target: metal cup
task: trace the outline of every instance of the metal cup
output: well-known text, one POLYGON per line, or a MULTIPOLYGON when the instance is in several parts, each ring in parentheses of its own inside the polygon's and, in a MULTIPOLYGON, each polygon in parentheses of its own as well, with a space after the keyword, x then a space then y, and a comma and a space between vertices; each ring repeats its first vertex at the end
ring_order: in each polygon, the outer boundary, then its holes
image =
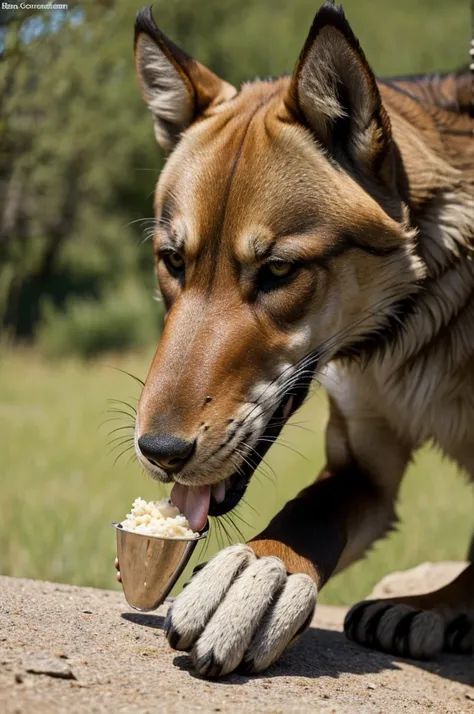
POLYGON ((198 542, 208 535, 209 527, 208 522, 198 537, 192 539, 184 538, 167 538, 145 535, 125 530, 119 523, 110 523, 116 529, 117 541, 117 553, 119 562, 121 579, 126 600, 131 607, 142 612, 156 610, 172 589, 186 566, 198 542))

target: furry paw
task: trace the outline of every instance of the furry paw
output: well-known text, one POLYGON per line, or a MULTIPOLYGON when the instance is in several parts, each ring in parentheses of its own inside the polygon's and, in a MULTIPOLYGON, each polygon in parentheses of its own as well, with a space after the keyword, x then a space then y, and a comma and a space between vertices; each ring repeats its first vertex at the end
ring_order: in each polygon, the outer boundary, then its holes
POLYGON ((316 585, 310 577, 304 574, 287 576, 283 562, 275 557, 258 558, 250 547, 240 544, 226 548, 215 556, 197 572, 169 609, 164 627, 170 644, 174 649, 189 651, 196 671, 203 676, 212 677, 223 676, 237 669, 253 672, 262 671, 275 661, 289 644, 309 625, 316 603, 316 585))
POLYGON ((444 650, 460 654, 465 654, 474 653, 474 613, 467 614, 463 613, 452 618, 446 625, 444 637, 444 650))
POLYGON ((433 659, 443 650, 444 636, 444 625, 441 616, 433 611, 423 611, 401 604, 395 604, 386 600, 368 600, 357 604, 347 613, 344 624, 344 631, 348 638, 362 645, 383 651, 394 655, 416 659, 433 659))

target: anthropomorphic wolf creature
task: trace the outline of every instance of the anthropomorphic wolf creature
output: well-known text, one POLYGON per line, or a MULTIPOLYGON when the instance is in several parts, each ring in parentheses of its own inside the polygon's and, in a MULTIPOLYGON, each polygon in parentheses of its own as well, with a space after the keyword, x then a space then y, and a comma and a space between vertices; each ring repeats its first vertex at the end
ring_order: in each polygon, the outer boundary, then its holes
MULTIPOLYGON (((135 437, 138 459, 156 480, 174 483, 172 497, 197 531, 209 517, 228 513, 240 500, 256 467, 286 421, 301 404, 315 375, 329 392, 330 414, 326 437, 327 464, 313 484, 294 497, 253 541, 224 549, 200 570, 170 608, 165 626, 173 648, 190 651, 197 672, 207 676, 223 675, 239 668, 260 672, 273 662, 310 621, 319 590, 332 575, 360 558, 394 523, 397 492, 414 450, 431 440, 473 480, 474 476, 474 129, 469 73, 377 81, 341 9, 326 1, 317 14, 292 76, 249 83, 237 90, 178 48, 157 29, 150 8, 142 9, 136 20, 135 62, 140 86, 152 115, 157 140, 169 155, 156 190, 154 246, 158 278, 167 313, 165 328, 139 402, 135 437)), ((473 647, 473 628, 467 613, 474 607, 474 566, 470 564, 454 583, 426 596, 358 603, 346 617, 346 635, 360 643, 410 657, 431 657, 444 647, 466 652, 473 647)))

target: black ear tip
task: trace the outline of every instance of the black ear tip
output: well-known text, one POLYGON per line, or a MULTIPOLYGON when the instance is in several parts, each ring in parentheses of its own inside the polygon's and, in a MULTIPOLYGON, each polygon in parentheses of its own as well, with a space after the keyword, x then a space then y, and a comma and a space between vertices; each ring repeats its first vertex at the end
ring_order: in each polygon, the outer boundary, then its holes
POLYGON ((346 18, 342 5, 336 5, 334 0, 326 0, 317 13, 314 19, 310 34, 316 34, 321 29, 326 26, 332 26, 337 28, 347 36, 351 36, 352 32, 346 18))
POLYGON ((330 9, 335 12, 339 13, 343 13, 344 12, 343 7, 342 5, 336 5, 335 0, 325 0, 322 7, 325 7, 330 9))
POLYGON ((135 23, 135 34, 136 38, 140 33, 152 34, 156 33, 157 28, 153 17, 152 10, 152 6, 145 6, 139 10, 136 16, 135 23))
POLYGON ((318 13, 326 14, 329 16, 335 17, 335 16, 340 18, 345 19, 345 15, 344 10, 342 5, 336 5, 334 0, 325 0, 324 4, 321 7, 318 13))

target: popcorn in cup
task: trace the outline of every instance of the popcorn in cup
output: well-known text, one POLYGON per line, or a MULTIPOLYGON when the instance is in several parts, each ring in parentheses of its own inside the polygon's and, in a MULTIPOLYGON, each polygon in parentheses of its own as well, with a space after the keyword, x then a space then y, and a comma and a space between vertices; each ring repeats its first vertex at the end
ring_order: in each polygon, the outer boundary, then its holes
POLYGON ((138 497, 133 503, 131 511, 121 523, 111 523, 116 528, 117 548, 121 579, 126 600, 131 607, 140 611, 154 611, 165 599, 181 575, 193 552, 198 541, 206 537, 209 529, 208 522, 200 532, 192 531, 187 520, 167 498, 157 502, 147 502, 138 497))

